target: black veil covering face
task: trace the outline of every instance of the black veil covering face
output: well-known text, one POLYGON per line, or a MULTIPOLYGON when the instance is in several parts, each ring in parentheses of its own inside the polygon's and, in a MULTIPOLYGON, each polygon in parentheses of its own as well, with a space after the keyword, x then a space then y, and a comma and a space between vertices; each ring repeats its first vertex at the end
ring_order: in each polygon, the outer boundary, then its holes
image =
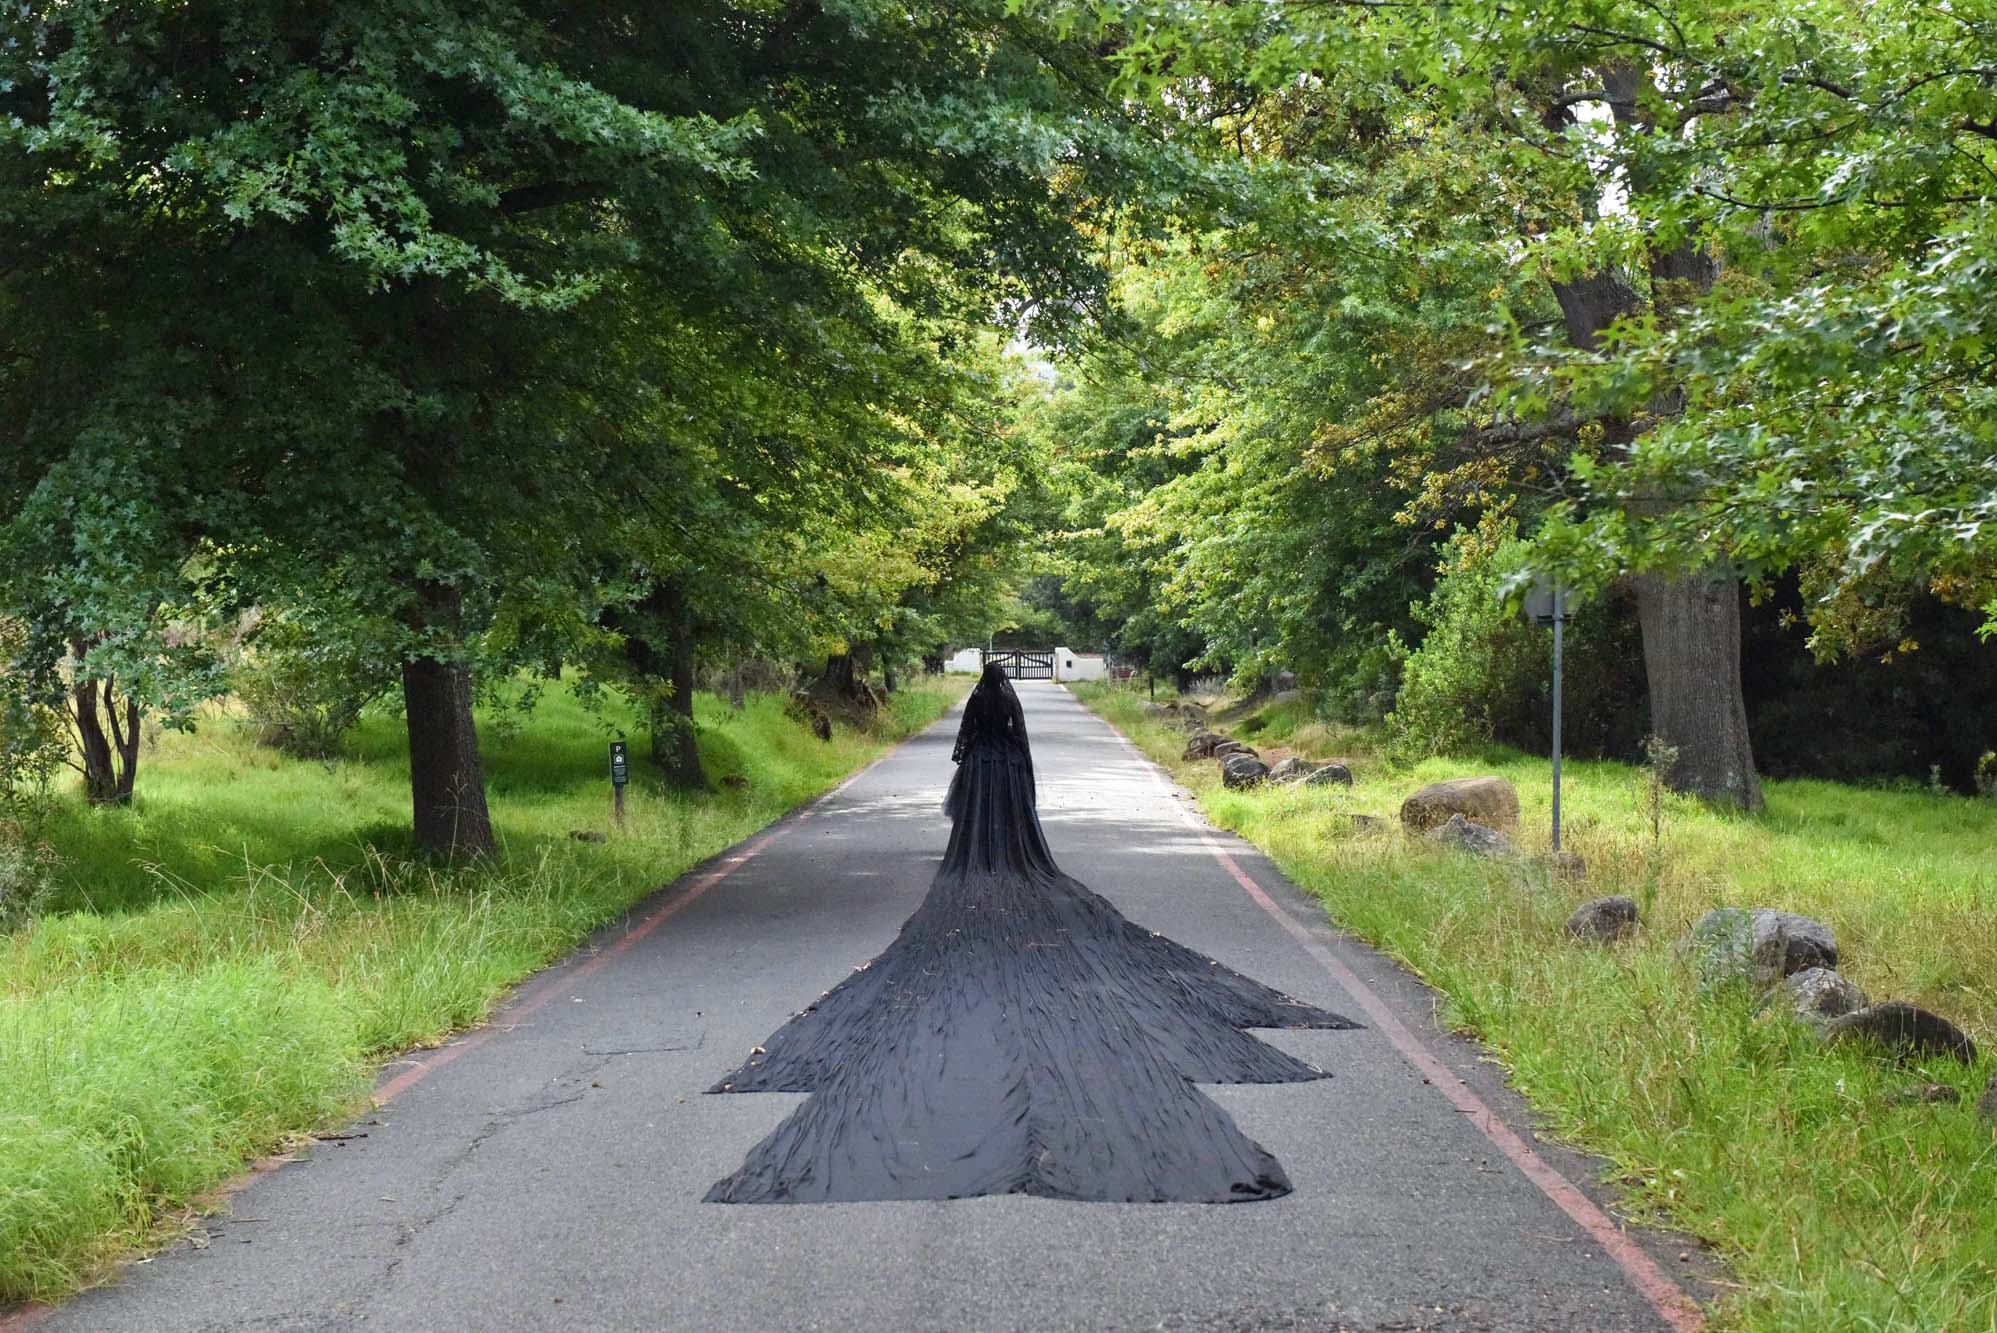
POLYGON ((1193 1083, 1277 1083, 1320 1079, 1324 1073, 1246 1034, 1245 1028, 1357 1026, 1334 1014, 1302 1004, 1126 920, 1109 903, 1055 866, 1041 830, 1023 708, 1003 671, 990 665, 965 705, 945 809, 954 827, 929 895, 887 950, 773 1035, 760 1053, 711 1091, 814 1094, 706 1195, 711 1202, 808 1202, 951 1198, 1008 1192, 1079 1200, 1229 1202, 1277 1197, 1291 1190, 1281 1166, 1193 1083))

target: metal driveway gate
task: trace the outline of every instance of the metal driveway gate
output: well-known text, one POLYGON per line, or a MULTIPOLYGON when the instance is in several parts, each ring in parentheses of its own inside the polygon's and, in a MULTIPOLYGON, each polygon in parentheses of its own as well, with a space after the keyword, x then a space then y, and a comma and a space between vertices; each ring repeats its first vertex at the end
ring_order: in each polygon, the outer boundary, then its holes
POLYGON ((1029 650, 1008 650, 986 651, 981 655, 985 665, 997 663, 1012 680, 1054 680, 1054 653, 1052 649, 1043 651, 1029 650))

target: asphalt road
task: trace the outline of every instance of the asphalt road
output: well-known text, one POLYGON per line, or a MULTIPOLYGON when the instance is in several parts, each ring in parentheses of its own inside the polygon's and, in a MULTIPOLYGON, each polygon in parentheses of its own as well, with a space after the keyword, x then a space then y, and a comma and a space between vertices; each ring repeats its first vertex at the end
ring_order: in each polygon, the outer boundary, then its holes
POLYGON ((887 945, 925 891, 948 834, 939 812, 955 717, 911 740, 833 796, 664 890, 573 960, 530 983, 488 1029, 384 1071, 385 1106, 296 1162, 256 1176, 199 1235, 34 1322, 39 1330, 654 1328, 689 1329, 1652 1329, 1664 1327, 1656 1270, 1681 1280, 1680 1244, 1667 1236, 1593 1238, 1585 1228, 1595 1164, 1532 1140, 1522 1108, 1470 1046, 1435 1029, 1430 993, 1375 954, 1327 928, 1321 911, 1246 845, 1202 827, 1155 769, 1057 686, 1023 685, 1049 842, 1064 867, 1138 921, 1270 985, 1368 1024, 1363 1031, 1282 1031, 1263 1036, 1335 1076, 1319 1083, 1212 1088, 1211 1095, 1286 1166, 1296 1192, 1279 1200, 1233 1206, 1075 1203, 1010 1196, 943 1202, 775 1206, 705 1205, 700 1198, 802 1099, 793 1095, 702 1095, 788 1017, 887 945), (1508 1124, 1523 1145, 1525 1169, 1500 1149, 1508 1124), (1632 1279, 1653 1256, 1650 1296, 1632 1279))

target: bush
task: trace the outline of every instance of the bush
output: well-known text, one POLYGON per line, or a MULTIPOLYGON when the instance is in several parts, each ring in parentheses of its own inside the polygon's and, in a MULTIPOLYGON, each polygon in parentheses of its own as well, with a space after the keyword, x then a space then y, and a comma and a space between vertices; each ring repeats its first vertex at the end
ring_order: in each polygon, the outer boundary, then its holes
POLYGON ((294 620, 274 615, 261 621, 231 675, 231 688, 261 743, 303 758, 326 758, 336 752, 341 737, 354 725, 367 705, 391 688, 393 676, 380 657, 345 641, 321 639, 294 620))
POLYGON ((43 907, 55 891, 55 873, 62 862, 50 846, 16 819, 0 814, 0 934, 24 927, 43 907))
MULTIPOLYGON (((1395 750, 1405 758, 1467 753, 1495 742, 1544 753, 1551 742, 1551 633, 1506 610, 1499 599, 1503 577, 1524 562, 1525 546, 1509 521, 1459 533, 1451 540, 1430 600, 1412 610, 1428 631, 1405 663, 1389 726, 1395 750)), ((1635 758, 1647 726, 1641 646, 1633 609, 1623 596, 1573 608, 1565 633, 1563 749, 1573 755, 1635 758)))
POLYGON ((1331 721, 1354 725, 1371 725, 1379 722, 1391 711, 1396 698, 1398 676, 1407 652, 1390 629, 1382 637, 1358 636, 1334 652, 1324 672, 1321 711, 1331 721))
POLYGON ((36 830, 47 812, 47 797, 70 752, 70 738, 60 712, 35 697, 16 663, 25 647, 26 631, 18 622, 0 620, 0 709, 0 932, 15 930, 30 920, 50 893, 54 869, 60 862, 36 830))
POLYGON ((36 696, 18 664, 27 647, 27 628, 16 621, 0 619, 0 808, 45 793, 69 756, 69 736, 61 713, 36 696))

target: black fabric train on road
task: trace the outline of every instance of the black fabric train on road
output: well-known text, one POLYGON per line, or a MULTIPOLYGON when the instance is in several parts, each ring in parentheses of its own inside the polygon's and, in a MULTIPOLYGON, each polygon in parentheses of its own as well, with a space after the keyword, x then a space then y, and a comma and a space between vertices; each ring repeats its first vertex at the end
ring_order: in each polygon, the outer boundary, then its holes
POLYGON ((1079 1200, 1231 1202, 1279 1197, 1292 1188, 1281 1166, 1193 1083, 1297 1083, 1326 1075, 1243 1032, 1249 1028, 1351 1028, 1349 1019, 1297 1002, 1123 918, 1109 902, 1057 869, 1041 831, 1023 711, 1004 673, 990 666, 966 704, 945 811, 954 821, 946 855, 924 902, 886 951, 772 1036, 762 1052, 711 1091, 814 1094, 705 1196, 709 1202, 807 1202, 936 1199, 1010 1193, 1079 1200))

